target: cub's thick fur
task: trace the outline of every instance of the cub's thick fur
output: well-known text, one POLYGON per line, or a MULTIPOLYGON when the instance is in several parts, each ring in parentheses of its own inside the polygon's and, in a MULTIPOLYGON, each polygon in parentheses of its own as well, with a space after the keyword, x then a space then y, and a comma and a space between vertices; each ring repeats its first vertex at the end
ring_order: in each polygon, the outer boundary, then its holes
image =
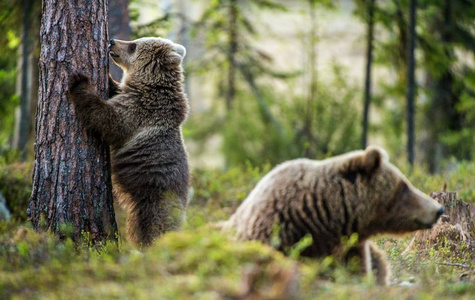
POLYGON ((368 240, 372 235, 384 233, 403 233, 431 227, 443 212, 443 207, 438 203, 415 188, 411 184, 397 168, 389 163, 385 151, 376 147, 370 147, 365 151, 357 151, 321 161, 299 159, 283 163, 275 168, 261 180, 229 220, 220 226, 235 229, 239 238, 243 240, 259 240, 268 244, 275 229, 279 228, 280 247, 283 251, 297 242, 307 234, 311 234, 314 243, 301 254, 308 256, 319 257, 330 255, 346 260, 351 256, 358 256, 364 271, 368 273, 375 271, 379 284, 388 284, 389 270, 383 253, 368 240), (357 232, 359 239, 359 244, 345 253, 341 240, 342 236, 349 236, 357 232))
POLYGON ((129 240, 140 245, 149 245, 153 240, 166 231, 177 229, 185 214, 189 181, 189 171, 187 156, 182 137, 181 124, 185 121, 189 109, 182 83, 183 76, 181 64, 186 52, 184 47, 162 38, 143 38, 133 41, 110 40, 110 55, 116 64, 123 69, 124 73, 120 86, 110 78, 110 100, 104 101, 96 93, 87 76, 77 73, 72 75, 69 80, 69 95, 74 104, 76 113, 84 126, 100 133, 113 149, 112 165, 114 188, 119 202, 128 209, 127 230, 129 240))

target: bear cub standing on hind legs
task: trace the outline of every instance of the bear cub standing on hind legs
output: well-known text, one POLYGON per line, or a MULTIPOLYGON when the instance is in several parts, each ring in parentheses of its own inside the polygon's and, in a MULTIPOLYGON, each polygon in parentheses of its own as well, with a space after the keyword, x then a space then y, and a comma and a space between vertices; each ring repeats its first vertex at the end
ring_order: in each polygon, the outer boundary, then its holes
POLYGON ((309 233, 313 237, 313 244, 303 251, 302 256, 321 257, 332 255, 345 261, 358 256, 362 272, 370 273, 375 270, 377 282, 384 285, 388 285, 389 275, 389 268, 383 253, 369 239, 372 235, 387 233, 404 233, 432 227, 444 210, 443 206, 413 187, 400 171, 389 162, 385 151, 377 147, 369 147, 364 151, 356 151, 321 161, 298 159, 286 162, 276 167, 260 181, 229 220, 220 224, 223 229, 234 228, 240 240, 259 240, 270 245, 274 229, 279 228, 280 250, 285 251, 309 233), (358 245, 345 251, 340 238, 358 233, 358 245))
POLYGON ((109 45, 110 55, 116 64, 123 69, 124 73, 120 86, 109 76, 109 100, 105 101, 96 93, 87 76, 77 73, 72 75, 69 80, 69 94, 79 118, 84 126, 100 133, 112 148, 112 169, 114 190, 119 202, 128 209, 127 232, 129 240, 138 245, 150 245, 154 239, 169 230, 177 229, 185 215, 189 182, 189 168, 180 125, 185 121, 189 109, 187 99, 183 89, 183 74, 181 65, 186 52, 185 47, 162 38, 142 38, 132 41, 111 40, 109 45))

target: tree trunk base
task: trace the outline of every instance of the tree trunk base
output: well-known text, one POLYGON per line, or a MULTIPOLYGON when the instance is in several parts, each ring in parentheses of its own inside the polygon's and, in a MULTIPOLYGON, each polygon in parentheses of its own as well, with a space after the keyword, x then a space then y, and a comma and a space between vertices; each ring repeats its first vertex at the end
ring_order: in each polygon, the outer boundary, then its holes
POLYGON ((475 215, 472 215, 472 206, 461 199, 457 199, 457 192, 444 192, 432 192, 429 196, 445 206, 445 212, 433 228, 429 230, 418 231, 408 247, 403 253, 406 253, 410 250, 414 249, 418 250, 427 249, 433 247, 437 249, 440 247, 447 247, 452 251, 460 251, 462 247, 475 250, 475 228, 474 221, 475 215))

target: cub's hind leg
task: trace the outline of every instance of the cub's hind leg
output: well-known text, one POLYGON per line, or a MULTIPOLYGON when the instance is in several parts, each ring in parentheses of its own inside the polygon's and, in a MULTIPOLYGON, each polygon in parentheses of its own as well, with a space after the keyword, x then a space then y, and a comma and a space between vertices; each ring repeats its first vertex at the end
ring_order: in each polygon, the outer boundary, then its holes
POLYGON ((140 195, 134 195, 129 199, 134 203, 128 203, 127 232, 128 237, 131 242, 137 245, 148 246, 152 244, 154 240, 166 232, 179 229, 184 217, 184 208, 181 201, 178 201, 177 196, 170 193, 163 193, 155 194, 144 192, 140 195))

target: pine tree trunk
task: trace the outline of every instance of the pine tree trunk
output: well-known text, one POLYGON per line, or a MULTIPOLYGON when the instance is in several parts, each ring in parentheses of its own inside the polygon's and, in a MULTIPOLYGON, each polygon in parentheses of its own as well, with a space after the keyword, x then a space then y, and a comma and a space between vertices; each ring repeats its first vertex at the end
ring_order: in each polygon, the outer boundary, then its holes
MULTIPOLYGON (((109 30, 109 34, 110 38, 118 39, 123 40, 131 40, 131 32, 129 10, 128 8, 129 4, 129 0, 109 0, 109 16, 108 20, 109 30)), ((115 80, 120 81, 122 77, 122 70, 109 59, 109 72, 115 80)))
POLYGON ((90 241, 96 242, 106 239, 115 239, 117 230, 113 208, 108 145, 96 134, 85 131, 79 122, 67 94, 68 80, 71 73, 77 70, 88 75, 102 97, 107 98, 108 79, 107 34, 107 0, 94 1, 90 0, 66 1, 52 0, 43 2, 43 11, 40 37, 41 45, 39 72, 40 83, 37 110, 35 156, 35 164, 33 178, 33 188, 28 210, 28 214, 35 229, 48 229, 63 237, 67 234, 77 241, 86 232, 90 241))

